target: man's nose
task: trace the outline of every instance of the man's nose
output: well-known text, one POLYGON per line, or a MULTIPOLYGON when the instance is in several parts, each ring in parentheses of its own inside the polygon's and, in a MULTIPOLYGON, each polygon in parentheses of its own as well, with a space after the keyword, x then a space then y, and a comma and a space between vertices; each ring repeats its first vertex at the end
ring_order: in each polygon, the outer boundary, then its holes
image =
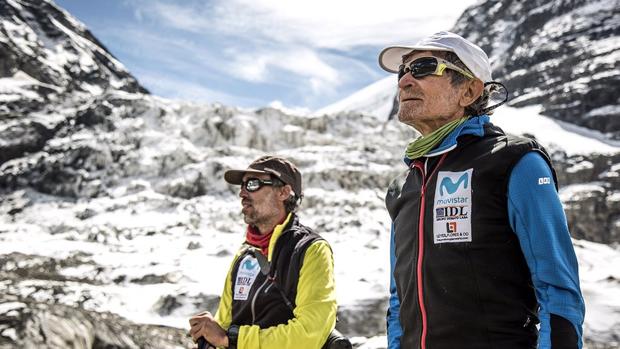
POLYGON ((247 198, 249 195, 249 194, 243 185, 240 187, 239 196, 239 197, 243 198, 247 198))
POLYGON ((411 85, 414 83, 415 79, 410 72, 408 72, 404 74, 398 82, 398 87, 402 89, 409 85, 411 85))

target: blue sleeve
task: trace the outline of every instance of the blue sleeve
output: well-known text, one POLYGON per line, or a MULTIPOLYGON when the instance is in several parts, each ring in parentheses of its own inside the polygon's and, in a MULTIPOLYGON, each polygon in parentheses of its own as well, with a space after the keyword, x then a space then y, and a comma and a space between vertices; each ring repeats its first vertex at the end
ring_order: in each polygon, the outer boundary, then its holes
POLYGON ((563 208, 556 190, 552 172, 548 164, 539 152, 530 152, 523 156, 513 169, 509 179, 508 192, 508 209, 510 223, 518 238, 532 277, 539 306, 540 328, 539 349, 551 349, 552 339, 558 338, 557 331, 552 334, 552 329, 558 316, 570 322, 575 329, 577 342, 570 346, 582 348, 582 325, 584 320, 585 308, 579 284, 577 259, 573 248, 563 208))
POLYGON ((394 230, 393 224, 392 226, 390 236, 390 290, 389 305, 387 313, 387 327, 388 349, 400 349, 400 340, 402 333, 399 317, 400 309, 400 304, 397 293, 394 276, 393 274, 395 262, 394 230))

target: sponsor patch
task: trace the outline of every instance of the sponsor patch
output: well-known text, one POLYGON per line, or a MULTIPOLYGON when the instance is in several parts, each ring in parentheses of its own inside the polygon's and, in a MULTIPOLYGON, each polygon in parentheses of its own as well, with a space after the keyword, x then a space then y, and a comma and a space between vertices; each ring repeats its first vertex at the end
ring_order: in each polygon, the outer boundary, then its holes
POLYGON ((462 172, 456 172, 442 171, 438 172, 434 201, 434 215, 433 224, 434 244, 445 243, 472 242, 471 221, 472 202, 471 191, 473 168, 462 172))
POLYGON ((252 286, 256 278, 260 271, 260 267, 257 259, 251 255, 247 255, 241 262, 239 267, 237 273, 234 286, 234 291, 233 300, 247 300, 252 286))
POLYGON ((552 184, 551 183, 551 179, 548 177, 541 177, 539 178, 538 179, 538 185, 552 184))

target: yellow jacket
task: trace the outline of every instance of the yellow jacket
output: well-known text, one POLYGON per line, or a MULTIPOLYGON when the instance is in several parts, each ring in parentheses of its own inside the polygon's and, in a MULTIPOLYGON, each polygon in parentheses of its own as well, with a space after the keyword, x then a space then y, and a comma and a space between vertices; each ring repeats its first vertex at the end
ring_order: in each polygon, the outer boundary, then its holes
MULTIPOLYGON (((320 239, 314 241, 307 247, 300 270, 294 303, 293 317, 284 323, 266 328, 261 328, 256 324, 239 326, 237 349, 318 349, 322 347, 330 332, 334 329, 337 309, 334 278, 333 255, 330 247, 326 241, 320 239)), ((229 327, 234 317, 233 310, 233 284, 232 275, 238 260, 248 251, 245 243, 235 256, 228 272, 218 310, 215 316, 216 321, 225 329, 229 327)), ((284 223, 275 227, 269 245, 268 261, 271 262, 278 239, 285 234, 290 234, 292 224, 307 229, 299 224, 294 214, 289 214, 284 223)))

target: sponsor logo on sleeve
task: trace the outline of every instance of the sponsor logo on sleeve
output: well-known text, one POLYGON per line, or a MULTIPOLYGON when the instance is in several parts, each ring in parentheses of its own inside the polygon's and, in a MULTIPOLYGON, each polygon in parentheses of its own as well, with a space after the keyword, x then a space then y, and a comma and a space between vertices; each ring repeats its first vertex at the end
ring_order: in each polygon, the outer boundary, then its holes
POLYGON ((550 177, 541 177, 539 178, 538 179, 538 185, 540 185, 551 184, 551 180, 550 177))
POLYGON ((456 172, 442 171, 438 172, 437 183, 434 200, 434 222, 433 226, 434 240, 434 244, 445 243, 472 242, 471 222, 472 202, 472 190, 471 186, 473 169, 469 169, 461 172, 456 172))

